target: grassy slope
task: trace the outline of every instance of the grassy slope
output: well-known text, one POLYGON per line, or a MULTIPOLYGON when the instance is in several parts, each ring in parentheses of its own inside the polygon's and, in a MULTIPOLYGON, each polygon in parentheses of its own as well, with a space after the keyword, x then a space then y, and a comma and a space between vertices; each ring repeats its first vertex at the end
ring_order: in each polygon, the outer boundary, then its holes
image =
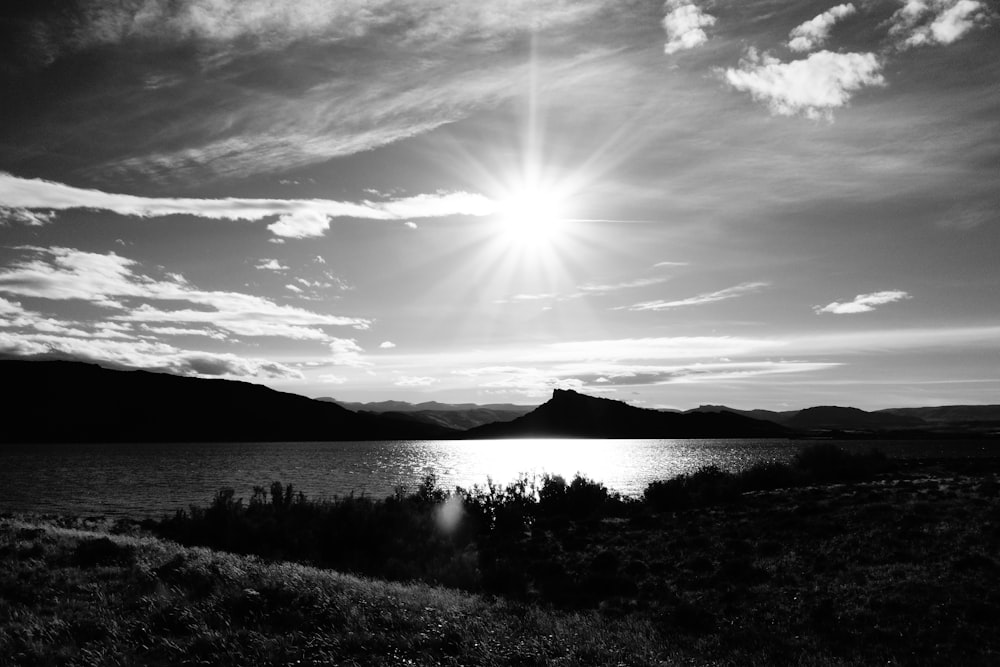
POLYGON ((597 615, 549 613, 536 608, 486 600, 447 589, 373 581, 292 564, 268 564, 253 558, 182 547, 156 539, 122 536, 7 518, 0 520, 0 665, 165 665, 196 664, 213 665, 416 664, 420 665, 655 664, 669 652, 647 622, 632 620, 608 622, 597 615))

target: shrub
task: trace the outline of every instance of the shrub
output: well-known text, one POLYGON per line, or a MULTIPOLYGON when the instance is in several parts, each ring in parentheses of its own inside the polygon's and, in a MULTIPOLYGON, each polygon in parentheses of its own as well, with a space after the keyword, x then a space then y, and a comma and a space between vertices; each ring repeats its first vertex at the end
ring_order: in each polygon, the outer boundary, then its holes
POLYGON ((791 466, 815 481, 827 481, 861 479, 885 470, 889 467, 885 454, 874 449, 862 454, 852 454, 832 444, 824 443, 805 447, 796 454, 791 466))
POLYGON ((127 566, 135 563, 135 548, 129 545, 120 545, 107 537, 82 540, 74 550, 73 561, 79 566, 84 568, 106 566, 127 566))

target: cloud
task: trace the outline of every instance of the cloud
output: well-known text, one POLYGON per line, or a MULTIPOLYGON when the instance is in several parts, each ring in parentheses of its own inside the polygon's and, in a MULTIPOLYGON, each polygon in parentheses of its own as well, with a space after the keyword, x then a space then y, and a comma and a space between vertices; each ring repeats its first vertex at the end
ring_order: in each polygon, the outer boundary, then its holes
POLYGON ((688 262, 674 261, 662 261, 654 264, 653 267, 655 268, 674 267, 678 267, 687 266, 690 264, 688 262))
POLYGON ((396 344, 390 341, 383 341, 379 346, 379 348, 384 349, 391 349, 396 347, 396 344))
POLYGON ((203 336, 225 341, 226 337, 224 333, 210 329, 205 329, 183 328, 167 326, 151 326, 147 324, 141 324, 140 329, 147 332, 158 335, 179 336, 203 336))
POLYGON ((706 13, 694 3, 683 0, 667 0, 664 6, 667 13, 662 22, 667 38, 664 51, 667 55, 699 46, 707 41, 708 37, 703 28, 709 27, 715 24, 716 18, 706 13))
POLYGON ((417 223, 410 221, 406 221, 405 223, 404 221, 404 226, 411 229, 417 229, 418 227, 417 223))
POLYGON ((986 24, 989 19, 986 4, 977 0, 904 0, 902 7, 894 13, 890 21, 890 35, 898 39, 898 46, 903 49, 913 47, 929 45, 947 45, 957 41, 977 26, 986 24))
POLYGON ((617 368, 623 363, 659 363, 695 359, 717 359, 767 353, 782 349, 783 345, 780 341, 761 339, 725 336, 677 336, 672 337, 636 338, 572 341, 548 344, 534 355, 510 355, 511 358, 528 359, 536 363, 568 364, 580 371, 574 364, 586 366, 597 363, 607 370, 610 364, 617 368))
POLYGON ((14 314, 20 314, 24 311, 19 302, 8 301, 0 296, 0 316, 4 316, 14 314))
POLYGON ((773 114, 790 116, 800 114, 812 119, 832 119, 832 110, 846 106, 854 93, 865 87, 886 85, 881 73, 882 63, 875 53, 836 53, 824 50, 811 54, 804 59, 785 63, 766 53, 759 53, 751 47, 737 67, 724 69, 723 75, 726 82, 734 89, 749 93, 754 100, 765 103, 773 114))
POLYGON ((347 378, 331 374, 323 374, 318 377, 319 381, 325 384, 343 384, 347 382, 347 378))
POLYGON ((501 299, 495 300, 495 303, 525 302, 532 301, 547 300, 559 298, 560 295, 556 293, 520 293, 511 296, 509 299, 501 299))
POLYGON ((0 226, 11 224, 18 224, 28 226, 43 226, 53 221, 55 217, 55 213, 46 213, 39 211, 33 211, 25 208, 9 207, 2 206, 4 202, 0 201, 0 226))
POLYGON ((916 350, 953 350, 959 347, 1000 349, 1000 324, 973 326, 925 328, 903 328, 825 333, 791 336, 785 340, 784 345, 788 353, 803 354, 846 354, 872 352, 895 353, 916 350))
POLYGON ((606 362, 587 360, 575 364, 541 368, 534 366, 490 366, 465 369, 454 374, 477 379, 476 385, 483 388, 512 390, 529 395, 542 395, 556 387, 595 391, 614 391, 618 387, 627 387, 684 383, 752 380, 761 376, 824 371, 843 365, 837 362, 781 361, 708 362, 674 365, 641 364, 633 365, 610 364, 606 362))
POLYGON ((879 352, 885 357, 910 354, 914 351, 945 351, 963 347, 991 350, 1000 350, 1000 325, 994 323, 980 326, 927 329, 905 328, 858 331, 831 331, 827 328, 794 334, 754 337, 729 336, 622 338, 569 341, 544 345, 530 343, 428 353, 405 353, 393 356, 394 367, 407 376, 437 377, 442 385, 449 382, 480 388, 516 392, 530 396, 545 396, 555 386, 593 391, 631 385, 708 382, 752 382, 761 378, 825 372, 837 368, 850 368, 853 360, 863 365, 870 363, 870 352, 879 352), (446 376, 441 369, 451 369, 446 376))
POLYGON ((833 302, 825 306, 813 306, 815 313, 853 314, 873 311, 877 306, 912 298, 907 292, 898 290, 888 290, 858 295, 850 302, 833 302))
POLYGON ((108 193, 92 189, 83 189, 40 179, 26 179, 0 172, 0 206, 6 209, 56 211, 76 209, 101 210, 140 218, 185 215, 218 220, 257 221, 277 216, 277 221, 267 226, 278 237, 299 238, 322 236, 329 227, 329 219, 342 217, 381 220, 459 215, 488 216, 496 209, 496 204, 483 195, 465 192, 442 192, 382 201, 345 202, 329 200, 226 198, 222 199, 158 198, 108 193))
POLYGON ((601 284, 589 283, 579 286, 578 289, 587 293, 596 293, 601 294, 609 292, 649 286, 663 283, 668 281, 669 277, 654 277, 650 278, 643 278, 615 283, 609 283, 601 284))
POLYGON ((125 333, 129 327, 125 325, 113 325, 109 323, 98 323, 96 326, 86 323, 47 316, 41 313, 24 308, 21 303, 0 298, 0 328, 5 329, 20 330, 26 333, 54 334, 66 336, 75 336, 89 338, 120 338, 127 337, 125 333))
POLYGON ((8 268, 0 270, 0 293, 54 300, 81 300, 109 310, 108 320, 120 322, 198 323, 241 336, 274 336, 300 340, 328 340, 332 337, 321 328, 328 326, 349 326, 365 330, 370 323, 367 319, 317 313, 296 307, 277 304, 265 298, 236 292, 200 290, 176 274, 168 274, 159 279, 135 272, 137 262, 114 253, 102 254, 61 247, 45 248, 24 247, 35 257, 15 262, 8 268), (167 309, 167 304, 175 305, 179 302, 188 304, 183 308, 167 309), (164 302, 157 306, 150 302, 164 302))
POLYGON ((713 382, 723 380, 748 380, 766 375, 802 373, 822 371, 841 366, 839 362, 784 361, 768 361, 718 362, 700 363, 665 367, 649 366, 624 367, 620 368, 607 367, 601 368, 595 367, 592 371, 576 375, 587 384, 598 384, 608 386, 633 386, 704 382, 713 382))
POLYGON ((615 308, 618 310, 645 311, 649 310, 656 311, 695 305, 700 305, 735 298, 758 291, 770 285, 766 282, 749 282, 713 292, 698 295, 679 300, 667 301, 660 300, 637 303, 630 306, 615 308))
POLYGON ((329 217, 320 211, 304 210, 291 214, 283 215, 275 222, 268 225, 268 230, 277 236, 288 238, 303 238, 323 236, 329 228, 330 222, 329 217))
POLYGON ((499 390, 515 392, 530 397, 546 397, 554 388, 580 390, 587 388, 581 379, 560 377, 557 373, 533 367, 509 366, 491 366, 489 367, 475 367, 452 372, 456 375, 475 378, 477 387, 488 390, 499 390))
POLYGON ((810 51, 823 44, 827 40, 834 25, 839 20, 855 13, 856 9, 852 3, 845 3, 834 7, 808 21, 797 26, 790 31, 788 46, 791 50, 798 52, 805 52, 810 51))
POLYGON ((337 338, 333 338, 328 344, 331 354, 330 360, 336 365, 357 367, 372 366, 371 362, 366 361, 362 356, 363 350, 354 339, 337 338))
POLYGON ((416 376, 406 376, 398 378, 393 384, 396 386, 405 387, 419 387, 428 386, 438 381, 434 378, 430 377, 416 376))
POLYGON ((281 264, 277 259, 272 259, 262 258, 255 267, 260 270, 281 271, 285 271, 289 269, 289 267, 281 264))
POLYGON ((126 368, 138 368, 184 375, 285 378, 290 379, 302 379, 302 373, 281 363, 231 354, 185 350, 160 342, 140 340, 114 340, 45 334, 13 334, 0 331, 0 353, 41 358, 67 358, 126 368))
POLYGON ((443 217, 453 215, 485 216, 493 214, 498 208, 496 203, 482 195, 465 192, 449 192, 441 191, 433 194, 422 194, 411 197, 391 200, 377 204, 365 203, 376 207, 394 219, 443 217))
POLYGON ((154 280, 134 276, 131 268, 136 262, 112 253, 105 254, 91 253, 68 248, 30 248, 24 248, 41 256, 35 259, 16 262, 9 268, 0 271, 0 292, 25 296, 59 300, 78 299, 91 302, 97 305, 114 308, 119 307, 118 298, 147 296, 154 280))
POLYGON ((596 295, 601 295, 622 290, 646 287, 667 282, 670 277, 654 277, 650 278, 641 278, 613 283, 586 283, 576 286, 576 291, 567 293, 556 293, 552 292, 540 293, 520 293, 504 299, 496 299, 494 303, 503 304, 508 303, 550 300, 563 301, 596 295))

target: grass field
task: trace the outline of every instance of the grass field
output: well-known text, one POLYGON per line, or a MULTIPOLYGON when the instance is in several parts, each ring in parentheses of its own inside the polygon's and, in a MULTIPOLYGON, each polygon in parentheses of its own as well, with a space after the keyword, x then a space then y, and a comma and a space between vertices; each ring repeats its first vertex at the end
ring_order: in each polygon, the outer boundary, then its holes
POLYGON ((112 526, 76 519, 7 517, 0 520, 0 663, 22 665, 309 665, 332 664, 386 665, 933 664, 1000 664, 1000 490, 995 462, 915 464, 862 479, 718 495, 675 509, 655 509, 650 500, 568 515, 536 516, 500 549, 490 540, 467 541, 460 552, 476 557, 462 581, 480 592, 360 577, 283 561, 182 546, 150 535, 133 524, 112 526), (489 558, 504 560, 510 594, 494 595, 474 575, 489 558))

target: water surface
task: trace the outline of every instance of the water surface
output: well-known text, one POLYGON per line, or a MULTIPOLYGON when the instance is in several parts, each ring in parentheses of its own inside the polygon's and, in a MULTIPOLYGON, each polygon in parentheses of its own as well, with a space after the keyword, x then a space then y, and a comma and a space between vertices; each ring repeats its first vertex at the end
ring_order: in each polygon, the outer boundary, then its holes
MULTIPOLYGON (((485 485, 488 479, 503 485, 521 475, 560 474, 568 479, 578 472, 621 493, 638 496, 649 482, 691 472, 708 464, 736 472, 761 461, 788 461, 807 441, 768 439, 669 440, 659 439, 594 440, 580 439, 521 439, 511 440, 388 441, 374 442, 27 444, 0 445, 0 511, 121 516, 158 516, 192 504, 205 505, 219 488, 233 487, 238 496, 249 498, 255 485, 268 486, 273 479, 292 484, 312 498, 359 493, 380 497, 391 494, 398 485, 413 488, 429 473, 434 473, 442 487, 485 485)), ((998 450, 994 441, 833 441, 851 451, 865 451, 874 445, 892 457, 990 457, 998 450)))

